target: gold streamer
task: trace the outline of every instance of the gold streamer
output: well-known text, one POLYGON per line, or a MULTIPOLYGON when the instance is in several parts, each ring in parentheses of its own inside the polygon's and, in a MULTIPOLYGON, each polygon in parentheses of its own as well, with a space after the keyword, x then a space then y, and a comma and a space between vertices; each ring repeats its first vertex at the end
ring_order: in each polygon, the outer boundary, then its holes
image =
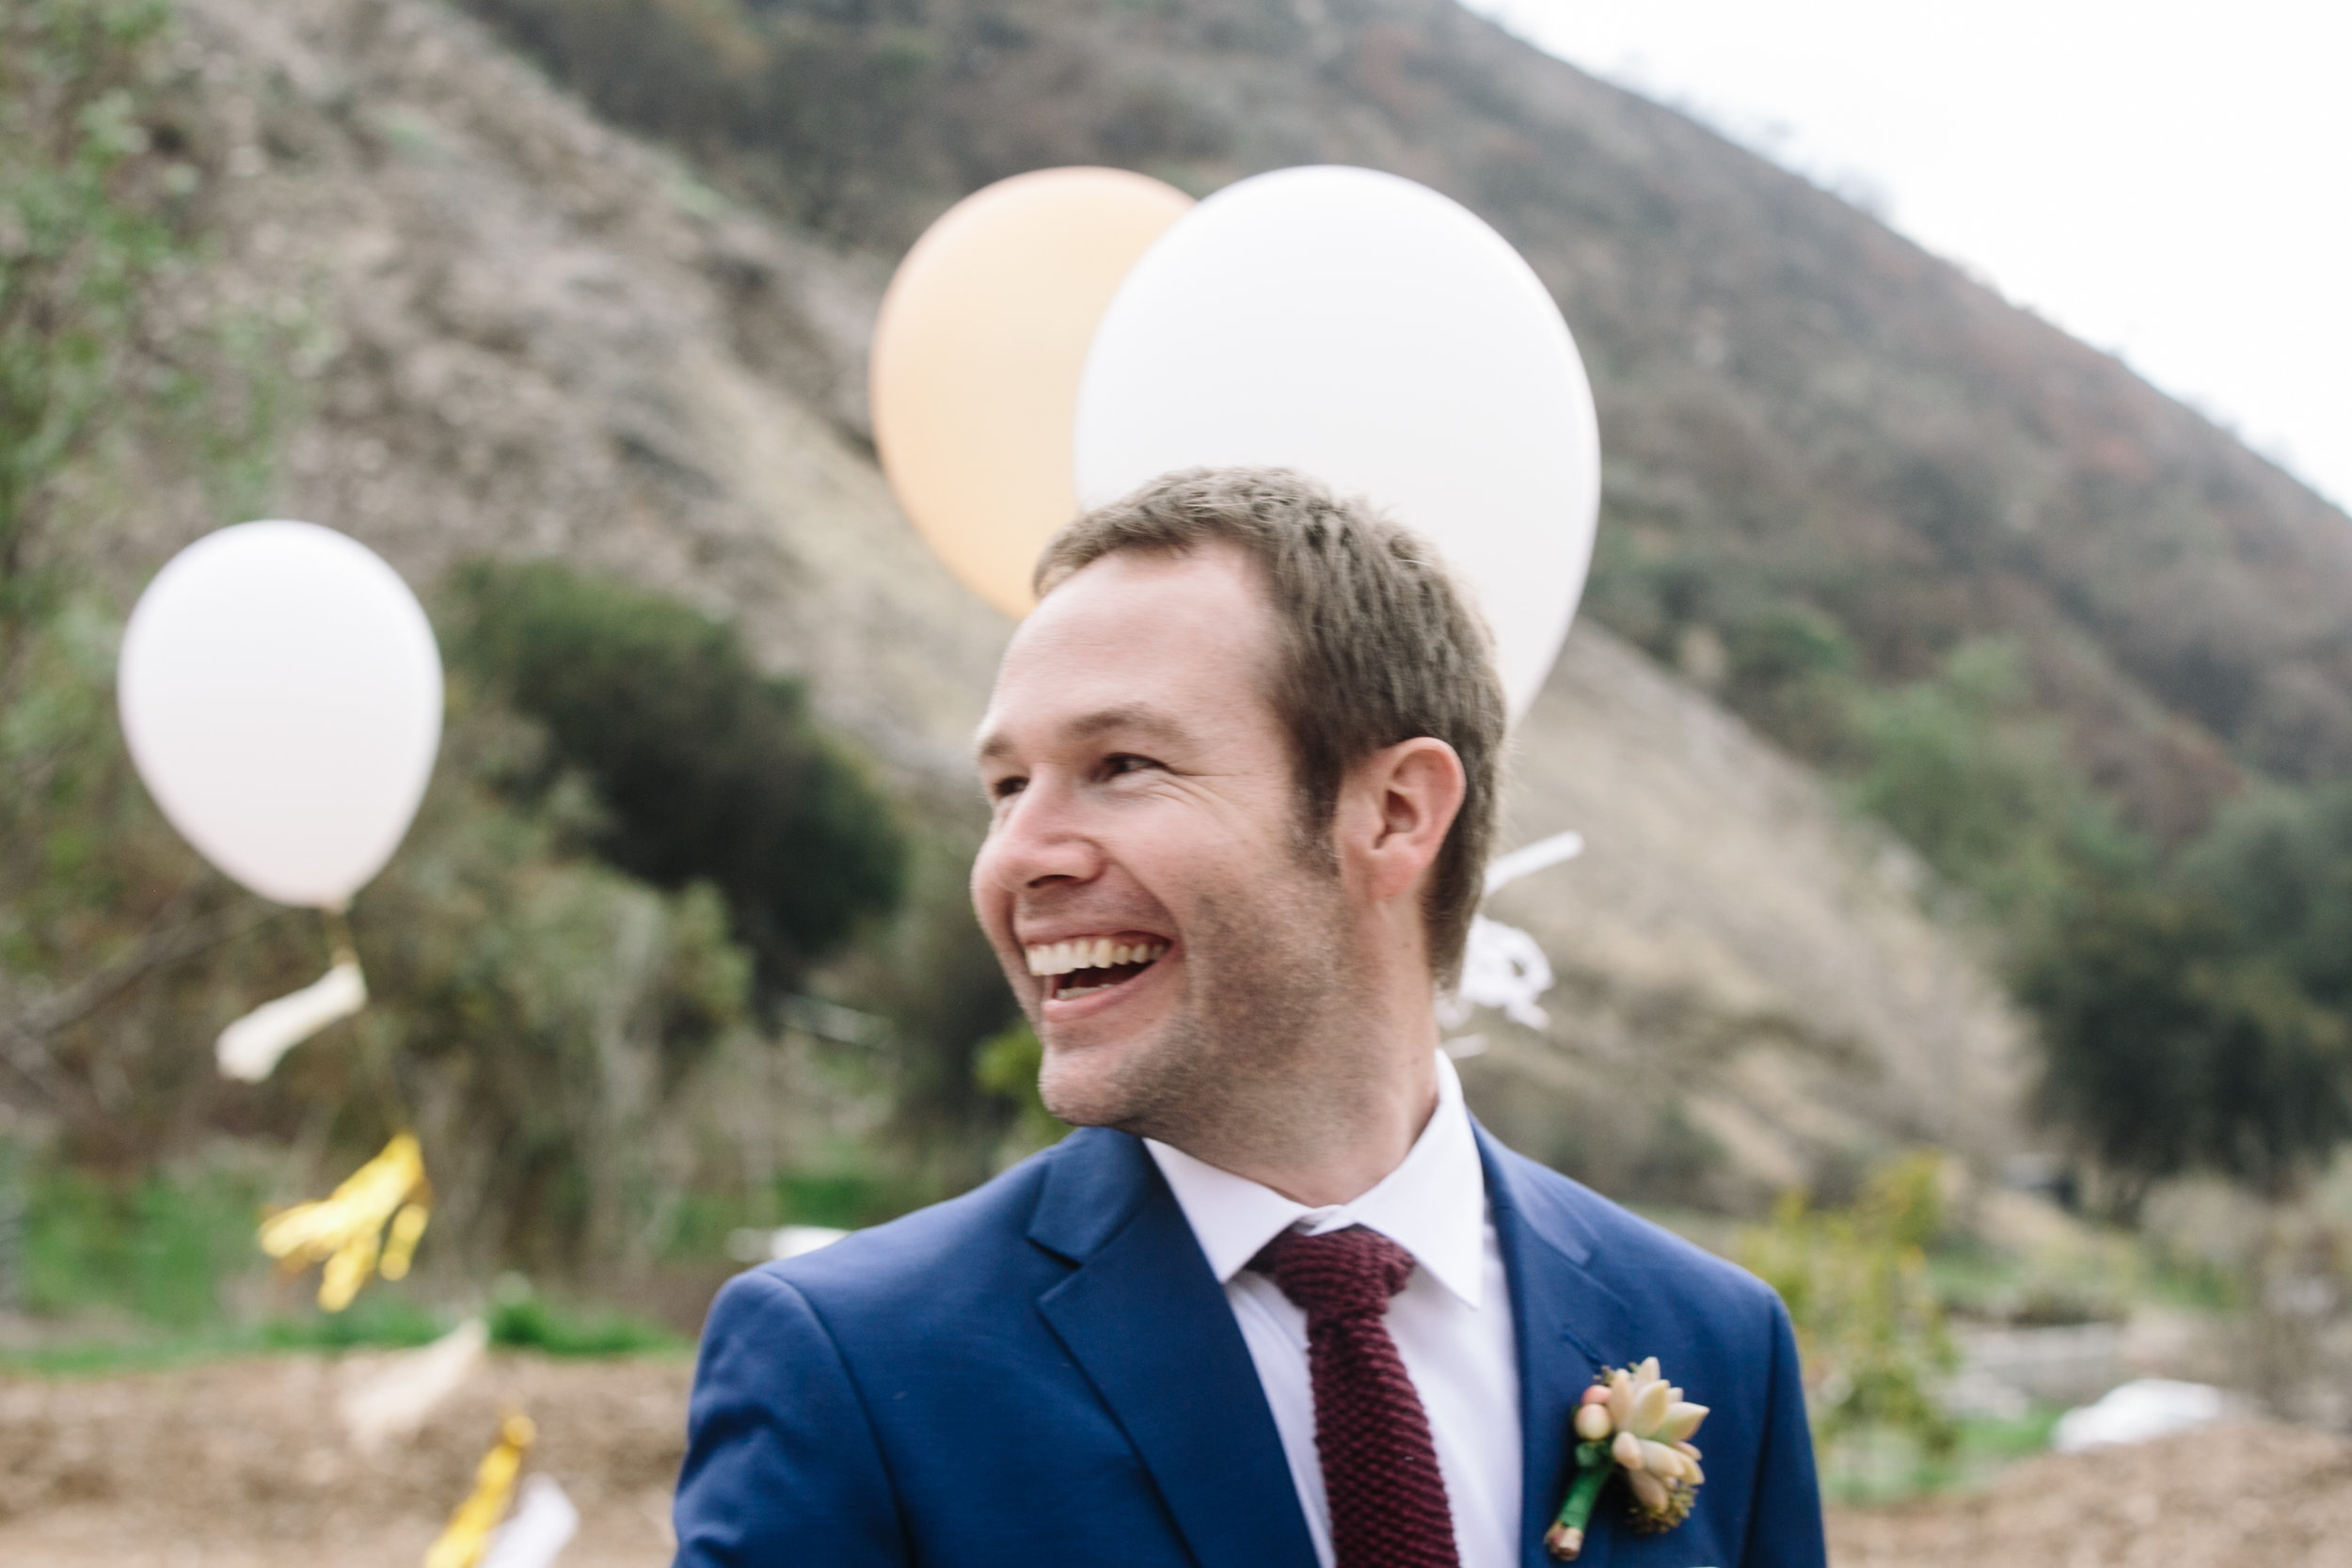
POLYGON ((424 1230, 429 1217, 429 1206, 412 1201, 403 1206, 393 1217, 378 1266, 379 1275, 387 1280, 398 1281, 406 1275, 415 1248, 424 1230))
POLYGON ((484 1554, 490 1533, 501 1523, 511 1502, 524 1453, 535 1438, 535 1426, 526 1416, 511 1413, 502 1421, 501 1440, 480 1463, 473 1493, 461 1503, 424 1558, 423 1568, 475 1568, 484 1554))
POLYGON ((404 1132, 392 1138, 379 1154, 343 1181, 327 1199, 296 1205, 271 1215, 260 1227, 258 1239, 262 1248, 294 1273, 324 1261, 317 1300, 323 1309, 333 1313, 347 1307, 370 1276, 380 1271, 386 1279, 403 1278, 429 1217, 430 1198, 419 1145, 413 1135, 404 1132))

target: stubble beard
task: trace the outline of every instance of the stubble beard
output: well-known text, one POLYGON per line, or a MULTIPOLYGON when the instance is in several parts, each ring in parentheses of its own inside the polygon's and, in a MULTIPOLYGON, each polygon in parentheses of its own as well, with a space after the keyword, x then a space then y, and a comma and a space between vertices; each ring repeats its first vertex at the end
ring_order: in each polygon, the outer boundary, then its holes
POLYGON ((1311 1149, 1346 1119, 1348 1063, 1361 1050, 1357 1014, 1366 991, 1356 973, 1339 879, 1320 867, 1294 861, 1279 883, 1202 901, 1185 933, 1185 986, 1175 1011, 1149 1038, 1131 1043, 1105 1077, 1076 1082, 1055 1071, 1050 1042, 1041 1085, 1047 1108, 1066 1122, 1105 1126, 1161 1140, 1213 1164, 1230 1164, 1266 1148, 1311 1149))

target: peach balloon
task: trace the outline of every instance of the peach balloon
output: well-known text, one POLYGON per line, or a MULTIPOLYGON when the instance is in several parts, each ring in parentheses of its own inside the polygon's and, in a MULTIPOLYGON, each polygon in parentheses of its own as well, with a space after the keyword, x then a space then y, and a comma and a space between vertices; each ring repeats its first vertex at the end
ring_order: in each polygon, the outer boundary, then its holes
POLYGON ((1040 548, 1076 511, 1072 437, 1079 380, 1098 321, 1136 260, 1193 204, 1191 197, 1147 176, 1109 168, 1064 167, 1013 176, 968 196, 935 221, 902 261, 883 299, 873 340, 870 374, 873 428, 883 469, 902 507, 944 562, 983 600, 1016 618, 1031 608, 1030 575, 1040 548))

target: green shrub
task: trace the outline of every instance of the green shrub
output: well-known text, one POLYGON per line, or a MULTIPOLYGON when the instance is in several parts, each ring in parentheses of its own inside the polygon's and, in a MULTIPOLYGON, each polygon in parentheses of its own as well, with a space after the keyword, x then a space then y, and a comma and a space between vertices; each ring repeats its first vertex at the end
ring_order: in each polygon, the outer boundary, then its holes
POLYGON ((1937 1386, 1958 1360, 1929 1280, 1925 1250, 1942 1229, 1941 1155, 1922 1152, 1899 1161, 1873 1175, 1857 1202, 1842 1210, 1817 1210, 1800 1193, 1785 1196, 1769 1223, 1747 1230, 1737 1247, 1738 1259, 1779 1291, 1795 1323, 1815 1440, 1826 1452, 1850 1439, 1893 1433, 1919 1445, 1934 1459, 1950 1453, 1958 1432, 1936 1400, 1937 1386))
POLYGON ((497 26, 610 119, 739 166, 762 193, 802 222, 851 233, 891 215, 914 174, 921 130, 935 130, 939 58, 933 34, 908 24, 915 8, 864 0, 466 0, 467 7, 497 26))
POLYGON ((2244 950, 2225 911, 2209 901, 2142 886, 2093 888, 2078 900, 2019 974, 2020 996, 2036 1010, 2044 1052, 2038 1104, 2045 1116, 2069 1129, 2118 1184, 2114 1207, 2128 1218, 2152 1181, 2206 1169, 2280 1194, 2352 1132, 2352 1047, 2343 1017, 2314 1004, 2278 962, 2244 950))
POLYGON ((532 788, 544 791, 567 768, 585 776, 606 814, 596 846, 614 866, 668 889, 706 880, 726 896, 736 938, 754 953, 769 990, 788 988, 810 963, 838 947, 864 919, 893 909, 904 884, 905 840, 888 799, 859 760, 814 721, 799 684, 758 673, 733 627, 651 591, 572 573, 560 565, 474 562, 454 572, 443 598, 450 659, 546 728, 551 746, 532 788))
POLYGON ((491 1343, 501 1348, 534 1351, 548 1355, 571 1358, 600 1358, 678 1352, 691 1347, 672 1331, 625 1314, 605 1310, 564 1310, 544 1300, 516 1275, 502 1280, 487 1322, 491 1343))
POLYGON ((1860 705, 1857 722, 1865 762, 1851 789, 1857 807, 1891 827, 1951 884, 1974 895, 2009 931, 2029 938, 2054 914, 2074 879, 2086 870, 2145 875, 2153 864, 2146 849, 2122 825, 2066 754, 2060 736, 2031 708, 2016 646, 2005 641, 1966 643, 1952 653, 1936 678, 1868 696, 1860 705))
POLYGON ((2275 789, 2254 792, 2226 807, 2208 833, 2183 857, 2184 880, 2225 911, 2240 949, 2266 958, 2295 980, 2317 1004, 2341 1011, 2352 1010, 2352 784, 2304 791, 2275 789))
POLYGON ((44 1162, 22 1168, 22 1305, 35 1313, 56 1314, 96 1307, 114 1308, 163 1328, 192 1329, 220 1322, 219 1279, 253 1267, 252 1232, 260 1196, 259 1182, 243 1174, 216 1171, 176 1177, 159 1173, 114 1180, 44 1162))
POLYGON ((263 1349, 290 1351, 340 1351, 365 1348, 405 1349, 426 1345, 442 1337, 453 1326, 446 1315, 430 1310, 407 1292, 373 1288, 362 1292, 351 1307, 339 1313, 311 1312, 296 1317, 273 1319, 262 1325, 257 1338, 263 1349))
POLYGON ((931 801, 914 847, 908 898, 897 916, 834 972, 845 1000, 889 1020, 889 1038, 859 1063, 866 1080, 888 1094, 892 1114, 873 1154, 896 1155, 916 1183, 941 1194, 959 1192, 989 1177, 1014 1107, 975 1081, 977 1053, 1020 1014, 993 948, 979 928, 970 902, 969 871, 982 834, 977 795, 960 792, 953 800, 931 801))
POLYGON ((678 1132, 668 1118, 701 1068, 751 1031, 751 959, 729 940, 726 907, 707 883, 668 894, 571 849, 594 816, 571 791, 511 800, 502 789, 510 766, 532 752, 515 717, 480 702, 454 680, 442 764, 401 854, 354 905, 353 932, 374 995, 366 1013, 291 1055, 268 1085, 272 1100, 334 1109, 344 1157, 379 1148, 401 1106, 411 1107, 438 1200, 420 1261, 466 1257, 474 1270, 509 1262, 545 1272, 634 1265, 660 1253, 669 1194, 691 1173, 669 1154, 678 1132))
POLYGON ((895 1218, 936 1198, 937 1194, 901 1179, 868 1171, 791 1172, 778 1176, 773 1186, 781 1223, 815 1225, 851 1230, 895 1218))
POLYGON ((1068 1133, 1070 1127, 1047 1110, 1040 1095, 1039 1081, 1042 1053, 1041 1043, 1025 1018, 1010 1025, 982 1044, 974 1058, 974 1080, 978 1086, 1014 1109, 1013 1125, 1009 1135, 1015 1153, 1025 1153, 1053 1144, 1068 1133))

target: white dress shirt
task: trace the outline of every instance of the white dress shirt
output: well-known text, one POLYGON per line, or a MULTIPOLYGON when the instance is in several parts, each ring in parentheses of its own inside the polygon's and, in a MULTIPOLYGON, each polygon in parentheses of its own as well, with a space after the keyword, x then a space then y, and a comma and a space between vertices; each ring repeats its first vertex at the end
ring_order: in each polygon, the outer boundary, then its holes
POLYGON ((1404 1161, 1374 1188, 1348 1204, 1312 1209, 1155 1140, 1145 1140, 1225 1291, 1275 1419, 1294 1482, 1322 1568, 1335 1562, 1325 1484, 1315 1437, 1304 1315, 1267 1276, 1246 1266, 1263 1245, 1287 1227, 1316 1235, 1362 1224, 1410 1251, 1417 1264, 1406 1285, 1391 1302, 1386 1323, 1428 1418, 1450 1508, 1461 1568, 1511 1568, 1519 1561, 1522 1451, 1515 1337, 1506 1277, 1486 1201, 1483 1169, 1455 1071, 1441 1053, 1437 1058, 1438 1106, 1404 1161))

